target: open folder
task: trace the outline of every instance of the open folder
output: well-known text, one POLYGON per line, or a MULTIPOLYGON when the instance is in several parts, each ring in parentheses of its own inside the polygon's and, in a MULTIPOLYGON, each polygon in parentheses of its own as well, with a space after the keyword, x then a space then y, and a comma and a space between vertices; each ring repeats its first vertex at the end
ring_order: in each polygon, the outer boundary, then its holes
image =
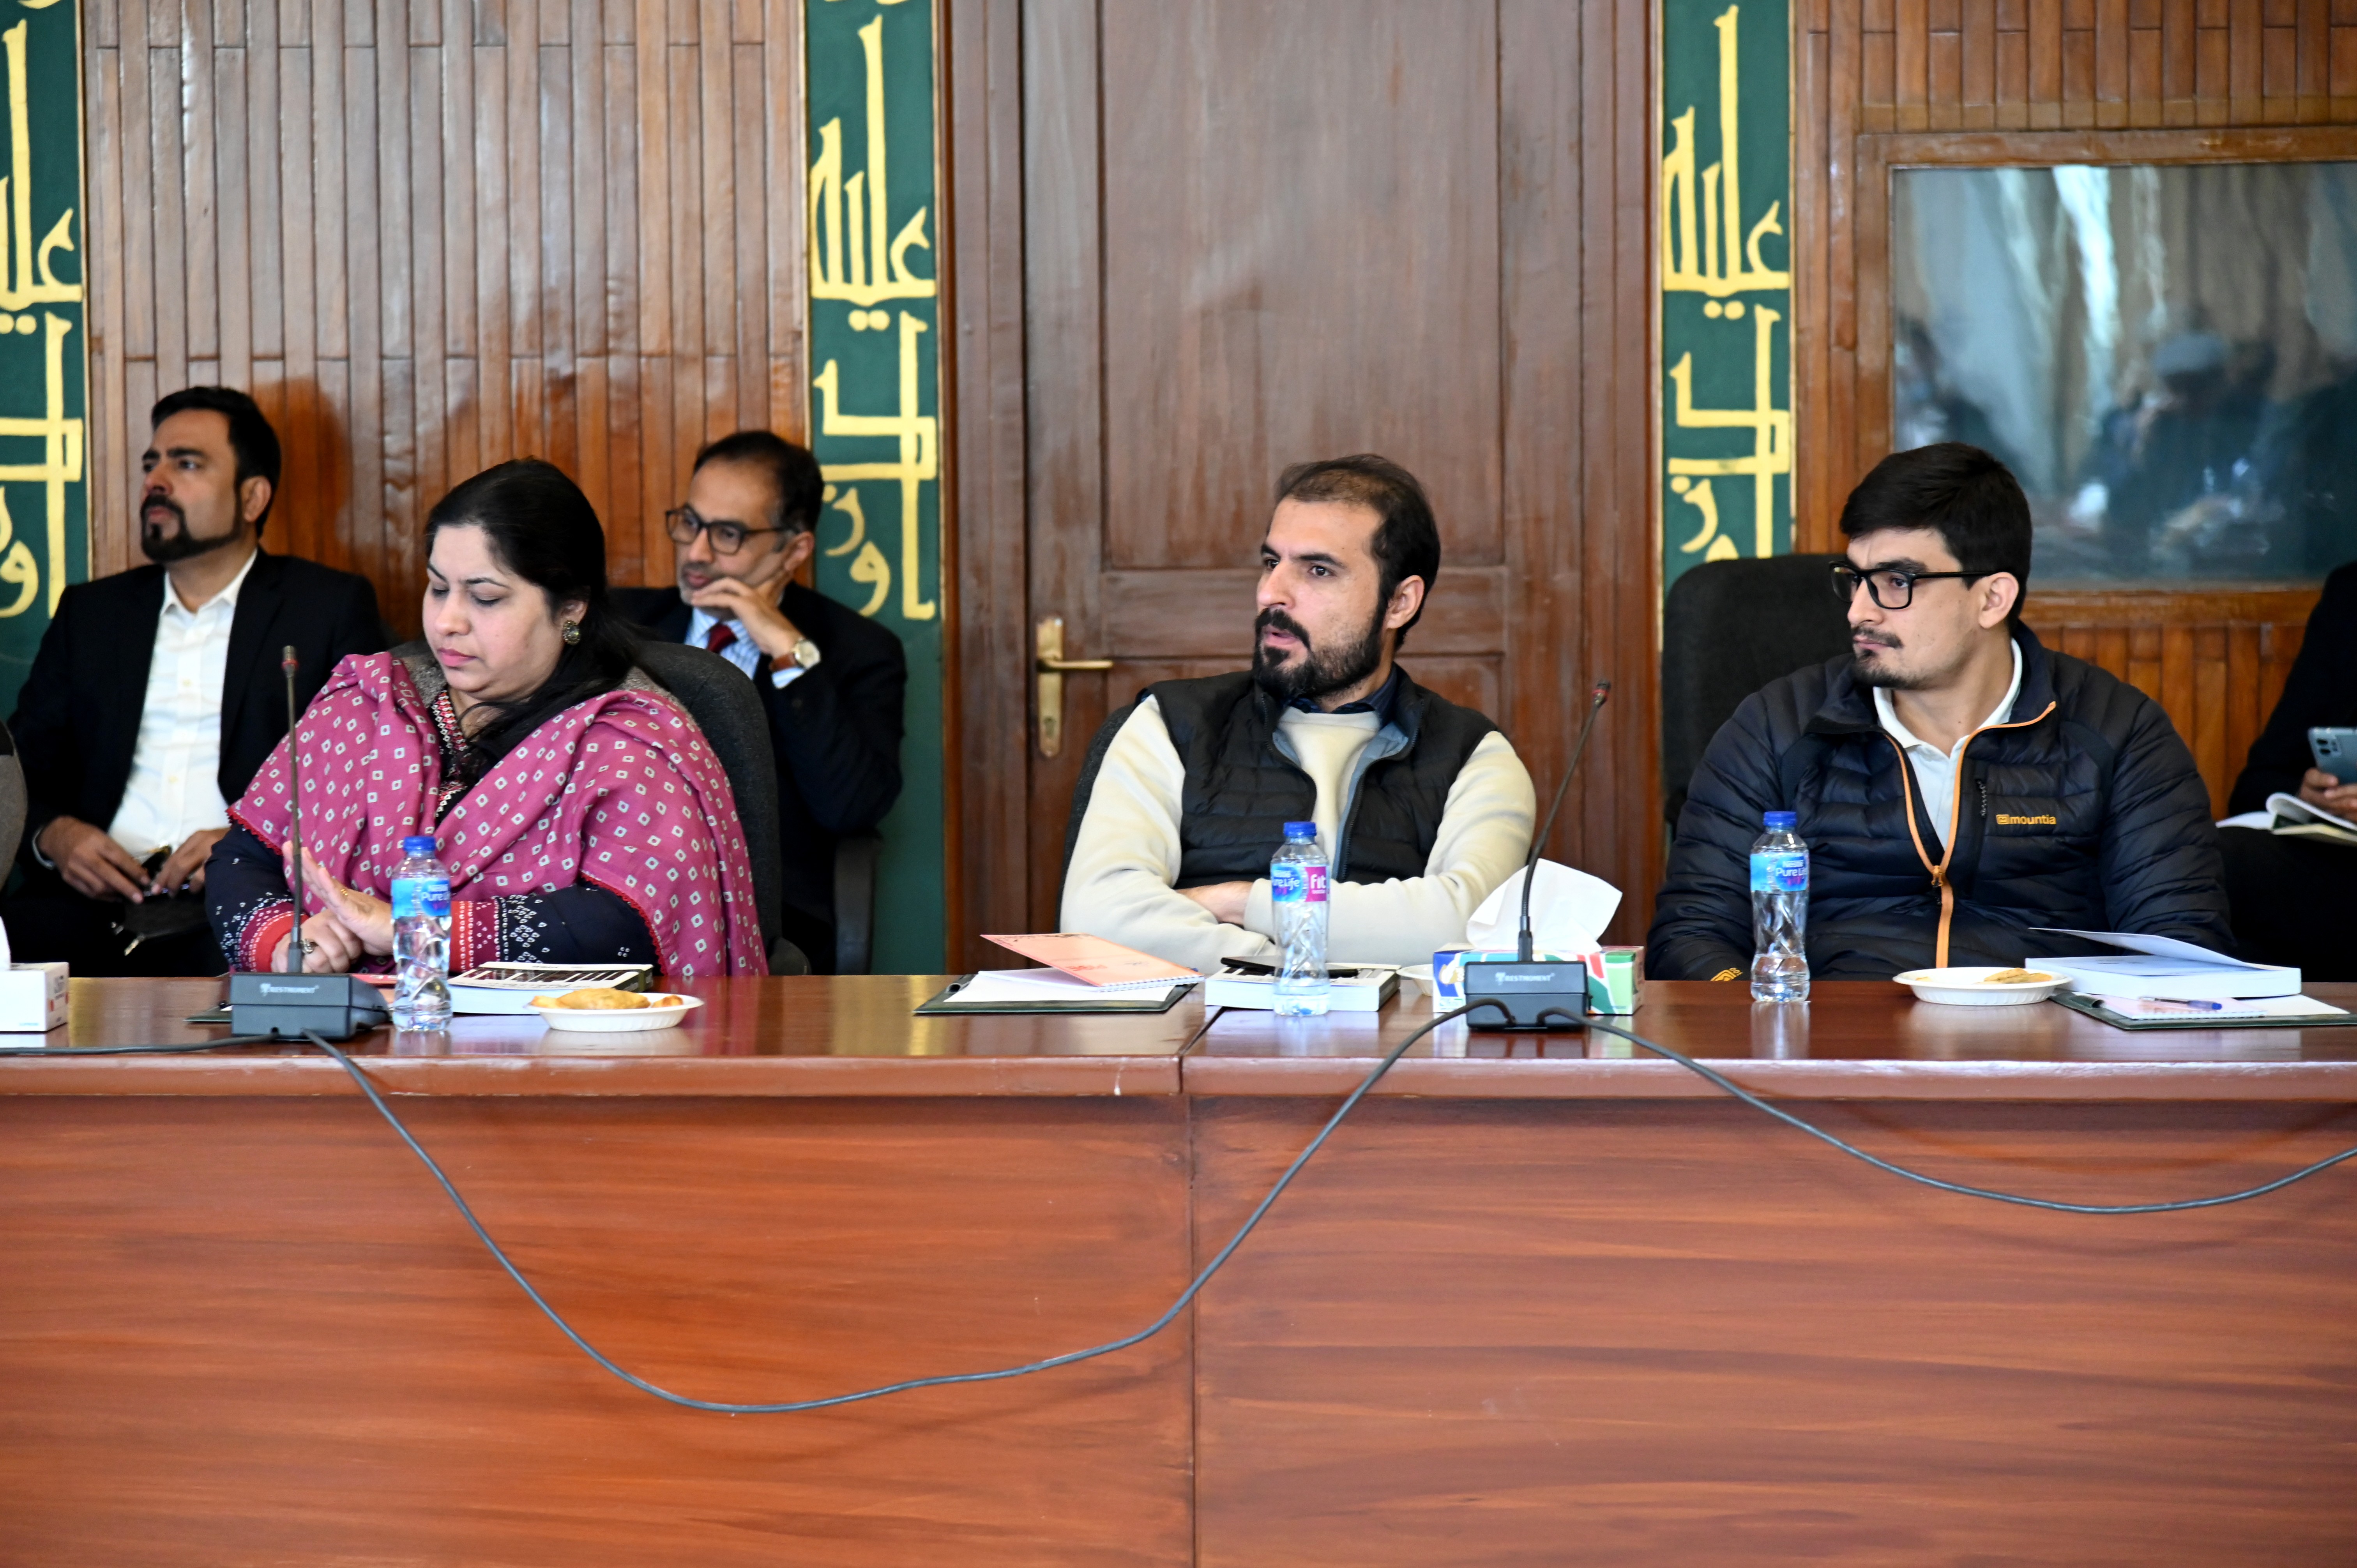
POLYGON ((915 1010, 920 1015, 971 1013, 1165 1013, 1202 979, 1201 973, 1103 939, 1078 933, 986 935, 985 939, 1052 968, 986 971, 961 977, 915 1010))

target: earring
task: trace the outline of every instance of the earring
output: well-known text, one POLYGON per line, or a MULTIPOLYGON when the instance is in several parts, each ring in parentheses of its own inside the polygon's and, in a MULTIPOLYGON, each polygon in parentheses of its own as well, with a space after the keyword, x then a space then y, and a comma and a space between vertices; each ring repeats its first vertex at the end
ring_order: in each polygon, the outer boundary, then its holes
POLYGON ((564 642, 569 646, 577 645, 581 639, 580 629, 577 622, 567 620, 561 625, 561 636, 564 642))

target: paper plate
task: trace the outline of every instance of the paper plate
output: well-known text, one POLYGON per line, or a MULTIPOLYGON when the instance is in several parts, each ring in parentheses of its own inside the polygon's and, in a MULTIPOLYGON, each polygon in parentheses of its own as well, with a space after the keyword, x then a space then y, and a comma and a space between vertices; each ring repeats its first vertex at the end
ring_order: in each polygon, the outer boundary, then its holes
POLYGON ((538 1005, 532 1008, 552 1029, 587 1033, 643 1033, 676 1027, 689 1013, 704 1004, 700 998, 673 993, 647 993, 652 1005, 640 1009, 574 1009, 538 1005))
POLYGON ((1909 985, 1919 1000, 1946 1004, 1983 1006, 2020 1005, 2040 1002, 2071 986, 2069 980, 2050 971, 2040 972, 2034 963, 2014 966, 1951 967, 1910 971, 1894 976, 1894 982, 1909 985), (2044 981, 1989 983, 1986 977, 2017 967, 2051 975, 2044 981))

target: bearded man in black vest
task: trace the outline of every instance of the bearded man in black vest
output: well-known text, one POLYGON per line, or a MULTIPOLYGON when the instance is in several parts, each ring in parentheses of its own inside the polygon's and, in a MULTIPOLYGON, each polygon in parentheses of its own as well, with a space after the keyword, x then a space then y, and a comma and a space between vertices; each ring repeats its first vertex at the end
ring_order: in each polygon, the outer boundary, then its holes
POLYGON ((1536 807, 1531 779, 1511 744, 1489 718, 1419 687, 1394 658, 1422 610, 1440 566, 1440 544, 1431 506, 1415 477, 1380 456, 1361 455, 1297 466, 1284 473, 1261 552, 1254 659, 1247 671, 1155 683, 1114 721, 1100 767, 1082 782, 1060 923, 1201 970, 1229 956, 1268 961, 1275 952, 1267 869, 1288 821, 1314 821, 1331 867, 1329 950, 1336 961, 1411 964, 1461 941, 1469 914, 1527 857, 1536 807))

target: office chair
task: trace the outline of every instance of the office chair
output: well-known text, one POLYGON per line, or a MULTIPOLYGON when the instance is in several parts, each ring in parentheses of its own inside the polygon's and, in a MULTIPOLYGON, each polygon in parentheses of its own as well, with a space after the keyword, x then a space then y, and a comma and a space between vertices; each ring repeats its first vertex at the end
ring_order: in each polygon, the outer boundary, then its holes
POLYGON ((1672 585, 1663 607, 1661 704, 1662 780, 1666 821, 1674 831, 1684 803, 1688 783, 1712 737, 1745 698, 1779 676, 1849 652, 1846 611, 1830 591, 1830 568, 1837 556, 1810 554, 1709 562, 1692 567, 1672 585))

